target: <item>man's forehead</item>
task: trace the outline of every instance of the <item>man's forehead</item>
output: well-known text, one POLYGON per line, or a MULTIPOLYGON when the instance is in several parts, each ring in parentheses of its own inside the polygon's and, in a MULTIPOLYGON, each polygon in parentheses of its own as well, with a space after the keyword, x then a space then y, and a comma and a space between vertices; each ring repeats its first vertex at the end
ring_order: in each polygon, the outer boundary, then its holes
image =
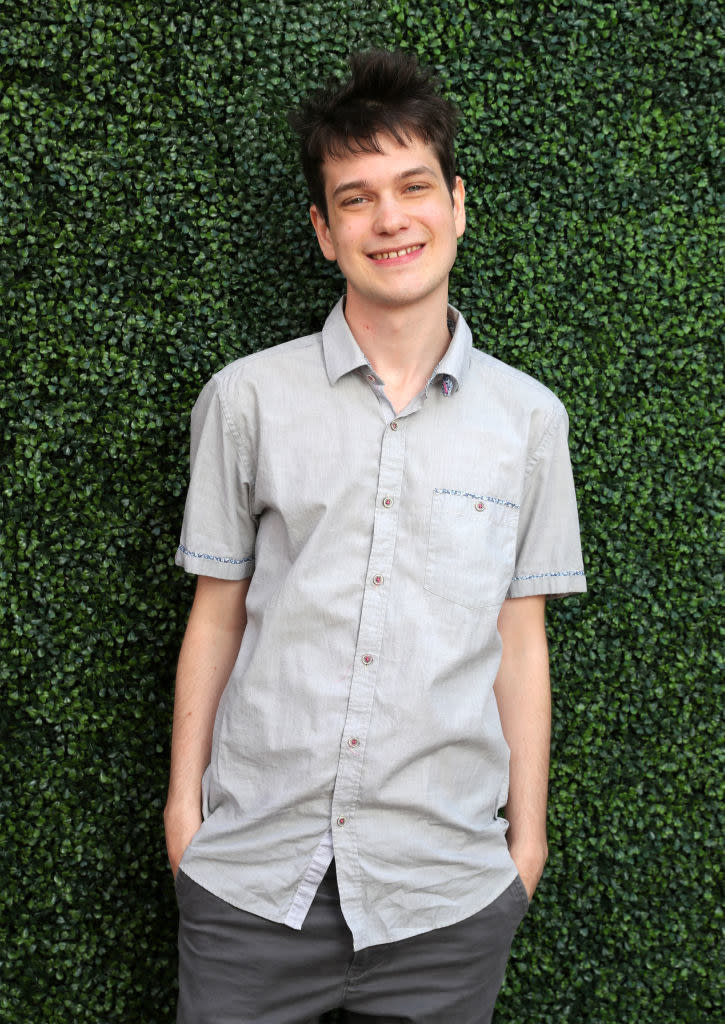
POLYGON ((402 177, 416 173, 442 174, 440 162, 433 146, 417 136, 411 136, 409 142, 401 143, 388 134, 377 136, 367 144, 364 140, 358 147, 353 140, 350 148, 333 151, 324 158, 321 167, 322 173, 326 186, 341 176, 357 178, 356 168, 377 168, 386 158, 391 165, 395 163, 395 176, 402 177))

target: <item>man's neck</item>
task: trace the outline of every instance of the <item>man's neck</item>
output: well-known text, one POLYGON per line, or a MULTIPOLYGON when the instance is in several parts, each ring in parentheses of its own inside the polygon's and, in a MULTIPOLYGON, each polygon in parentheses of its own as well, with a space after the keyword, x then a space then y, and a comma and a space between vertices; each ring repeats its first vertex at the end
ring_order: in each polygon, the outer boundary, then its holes
POLYGON ((412 304, 409 308, 386 309, 379 307, 371 309, 349 295, 345 307, 345 317, 353 335, 372 367, 384 382, 386 394, 396 410, 400 411, 426 384, 448 348, 450 337, 447 322, 447 297, 438 295, 430 297, 436 301, 412 304))

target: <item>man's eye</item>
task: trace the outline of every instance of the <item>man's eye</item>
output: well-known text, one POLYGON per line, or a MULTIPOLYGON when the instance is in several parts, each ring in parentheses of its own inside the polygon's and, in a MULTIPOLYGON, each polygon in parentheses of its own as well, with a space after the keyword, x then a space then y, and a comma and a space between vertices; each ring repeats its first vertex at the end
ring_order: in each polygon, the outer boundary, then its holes
POLYGON ((365 197, 361 196, 355 196, 349 198, 345 200, 343 205, 347 206, 356 205, 360 205, 365 202, 365 197))
POLYGON ((422 191, 427 187, 422 184, 412 184, 407 187, 407 192, 415 192, 422 191))

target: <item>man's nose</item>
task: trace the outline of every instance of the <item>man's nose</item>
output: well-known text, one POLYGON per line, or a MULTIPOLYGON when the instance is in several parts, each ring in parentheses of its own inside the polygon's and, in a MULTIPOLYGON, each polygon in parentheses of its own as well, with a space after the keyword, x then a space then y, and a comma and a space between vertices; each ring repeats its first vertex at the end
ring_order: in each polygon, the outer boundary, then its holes
POLYGON ((377 205, 374 226, 375 230, 384 234, 394 234, 409 225, 409 218, 402 205, 396 197, 380 197, 377 205))

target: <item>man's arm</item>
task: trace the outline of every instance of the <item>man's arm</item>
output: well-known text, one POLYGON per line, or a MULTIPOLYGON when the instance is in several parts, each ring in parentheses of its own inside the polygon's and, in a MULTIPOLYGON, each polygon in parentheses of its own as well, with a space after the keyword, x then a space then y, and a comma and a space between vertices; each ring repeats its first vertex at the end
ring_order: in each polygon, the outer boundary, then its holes
POLYGON ((504 735, 511 751, 509 793, 505 813, 510 823, 507 835, 509 850, 531 899, 542 873, 547 856, 546 817, 548 786, 551 716, 551 702, 547 642, 545 630, 545 599, 542 595, 505 600, 498 619, 498 628, 503 644, 502 659, 494 687, 504 735))
POLYGON ((169 789, 164 817, 168 855, 174 876, 184 851, 201 824, 201 779, 211 755, 213 725, 218 705, 239 651, 246 623, 246 596, 251 580, 229 581, 200 575, 179 658, 176 681, 169 789))

